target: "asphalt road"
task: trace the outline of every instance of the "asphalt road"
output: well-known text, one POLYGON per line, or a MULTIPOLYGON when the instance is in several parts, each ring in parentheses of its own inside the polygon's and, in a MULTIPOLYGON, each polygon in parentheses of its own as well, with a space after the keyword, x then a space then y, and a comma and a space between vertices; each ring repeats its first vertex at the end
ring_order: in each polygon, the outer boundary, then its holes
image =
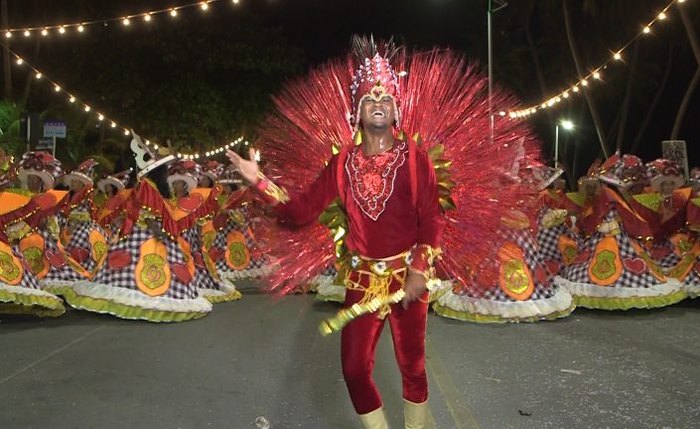
MULTIPOLYGON (((339 335, 323 338, 317 332, 318 322, 338 310, 335 304, 315 302, 312 296, 292 296, 278 302, 259 294, 246 294, 241 301, 216 305, 212 314, 198 321, 175 324, 152 324, 75 311, 55 320, 0 316, 0 429, 51 428, 225 428, 240 429, 253 428, 256 417, 265 416, 274 428, 359 428, 345 389, 339 363, 339 335)), ((700 427, 700 299, 657 310, 618 312, 576 310, 571 317, 553 322, 513 325, 477 325, 448 320, 431 314, 429 321, 428 359, 432 414, 439 429, 576 428, 686 429, 700 427)), ((388 332, 386 328, 377 353, 376 376, 392 428, 402 428, 401 387, 388 332)))

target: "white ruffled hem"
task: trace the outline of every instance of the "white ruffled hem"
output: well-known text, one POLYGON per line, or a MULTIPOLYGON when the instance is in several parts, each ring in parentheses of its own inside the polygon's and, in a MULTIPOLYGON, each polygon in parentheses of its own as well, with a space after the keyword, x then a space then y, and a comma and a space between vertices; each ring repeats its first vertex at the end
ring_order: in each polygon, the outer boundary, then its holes
POLYGON ((202 297, 207 297, 227 296, 236 292, 237 290, 235 286, 222 283, 218 283, 219 289, 202 288, 198 288, 198 292, 202 297))
POLYGON ((446 307, 456 312, 479 315, 497 316, 506 319, 544 318, 550 315, 574 309, 573 296, 566 289, 560 288, 551 298, 522 301, 497 301, 480 298, 476 298, 465 295, 458 295, 450 290, 444 292, 436 301, 439 306, 446 307))
POLYGON ((13 294, 22 295, 43 297, 55 299, 60 301, 60 298, 53 294, 43 290, 7 284, 3 282, 0 282, 0 290, 6 291, 13 294))
POLYGON ((321 283, 315 283, 317 286, 315 290, 316 294, 316 299, 323 301, 327 301, 344 302, 346 293, 346 287, 334 284, 334 277, 326 276, 320 276, 316 278, 324 277, 321 283))
POLYGON ((684 284, 684 288, 690 298, 696 298, 700 297, 700 284, 698 283, 693 283, 689 284, 684 284))
POLYGON ((236 271, 223 271, 219 272, 220 278, 231 281, 243 279, 256 278, 263 277, 267 276, 271 274, 275 271, 275 266, 267 265, 260 268, 251 269, 236 271))
POLYGON ((669 295, 683 290, 683 286, 678 280, 669 278, 667 282, 654 285, 648 288, 638 287, 613 287, 599 286, 594 284, 573 282, 557 275, 554 280, 555 283, 567 289, 573 296, 609 298, 626 298, 649 297, 657 297, 669 295))
POLYGON ((84 281, 82 280, 73 281, 55 280, 40 280, 40 283, 43 287, 48 288, 62 288, 67 287, 71 288, 79 281, 84 281))
POLYGON ((73 288, 74 292, 78 295, 90 298, 110 301, 119 304, 145 309, 181 313, 207 313, 211 311, 213 307, 211 303, 204 298, 200 297, 193 299, 177 299, 162 297, 150 297, 138 291, 96 283, 85 281, 74 284, 73 288))

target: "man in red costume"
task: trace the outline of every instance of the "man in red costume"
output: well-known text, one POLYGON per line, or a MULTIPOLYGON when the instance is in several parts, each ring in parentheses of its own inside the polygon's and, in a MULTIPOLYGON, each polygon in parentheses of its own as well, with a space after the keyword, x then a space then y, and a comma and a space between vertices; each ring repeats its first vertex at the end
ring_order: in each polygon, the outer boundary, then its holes
POLYGON ((375 351, 385 320, 389 320, 396 358, 402 375, 405 423, 407 428, 425 428, 428 413, 428 390, 425 366, 425 340, 428 305, 427 281, 431 276, 433 260, 438 255, 444 222, 438 199, 438 190, 434 170, 426 152, 397 132, 401 116, 397 105, 398 79, 387 58, 377 54, 367 59, 356 70, 351 88, 353 100, 353 121, 363 142, 356 146, 349 145, 330 160, 327 166, 305 192, 290 197, 262 174, 252 154, 248 162, 230 150, 226 154, 242 176, 277 205, 278 223, 283 226, 298 227, 315 222, 326 207, 339 197, 347 214, 349 228, 346 245, 351 254, 351 272, 345 282, 347 289, 345 308, 378 297, 385 298, 402 287, 407 295, 401 303, 380 308, 377 312, 360 316, 342 331, 341 352, 343 373, 352 402, 365 428, 387 428, 381 399, 372 377, 375 351))

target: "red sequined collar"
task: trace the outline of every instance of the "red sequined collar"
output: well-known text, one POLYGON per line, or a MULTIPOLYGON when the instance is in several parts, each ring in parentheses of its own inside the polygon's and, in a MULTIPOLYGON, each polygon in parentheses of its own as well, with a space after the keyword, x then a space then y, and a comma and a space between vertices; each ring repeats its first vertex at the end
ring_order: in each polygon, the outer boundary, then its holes
POLYGON ((391 150, 369 157, 365 156, 360 145, 354 148, 346 160, 345 168, 348 175, 353 199, 361 209, 363 213, 376 222, 385 209, 386 203, 394 190, 394 183, 398 168, 405 163, 407 143, 403 141, 396 141, 391 150))

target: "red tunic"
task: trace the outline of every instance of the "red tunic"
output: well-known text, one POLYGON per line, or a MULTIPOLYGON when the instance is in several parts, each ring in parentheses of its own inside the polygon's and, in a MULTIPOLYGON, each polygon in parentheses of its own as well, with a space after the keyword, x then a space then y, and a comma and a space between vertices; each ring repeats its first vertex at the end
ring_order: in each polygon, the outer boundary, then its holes
POLYGON ((415 176, 417 193, 415 207, 412 193, 408 143, 396 140, 393 148, 385 153, 366 157, 360 145, 349 152, 341 171, 345 176, 342 182, 342 195, 339 195, 338 174, 339 156, 334 156, 326 167, 306 191, 292 196, 288 203, 277 206, 278 223, 289 226, 301 226, 314 222, 330 203, 340 196, 346 210, 349 229, 345 243, 349 250, 372 259, 386 258, 406 251, 416 244, 439 248, 444 224, 444 220, 438 200, 438 189, 434 170, 426 152, 416 148, 415 176))

